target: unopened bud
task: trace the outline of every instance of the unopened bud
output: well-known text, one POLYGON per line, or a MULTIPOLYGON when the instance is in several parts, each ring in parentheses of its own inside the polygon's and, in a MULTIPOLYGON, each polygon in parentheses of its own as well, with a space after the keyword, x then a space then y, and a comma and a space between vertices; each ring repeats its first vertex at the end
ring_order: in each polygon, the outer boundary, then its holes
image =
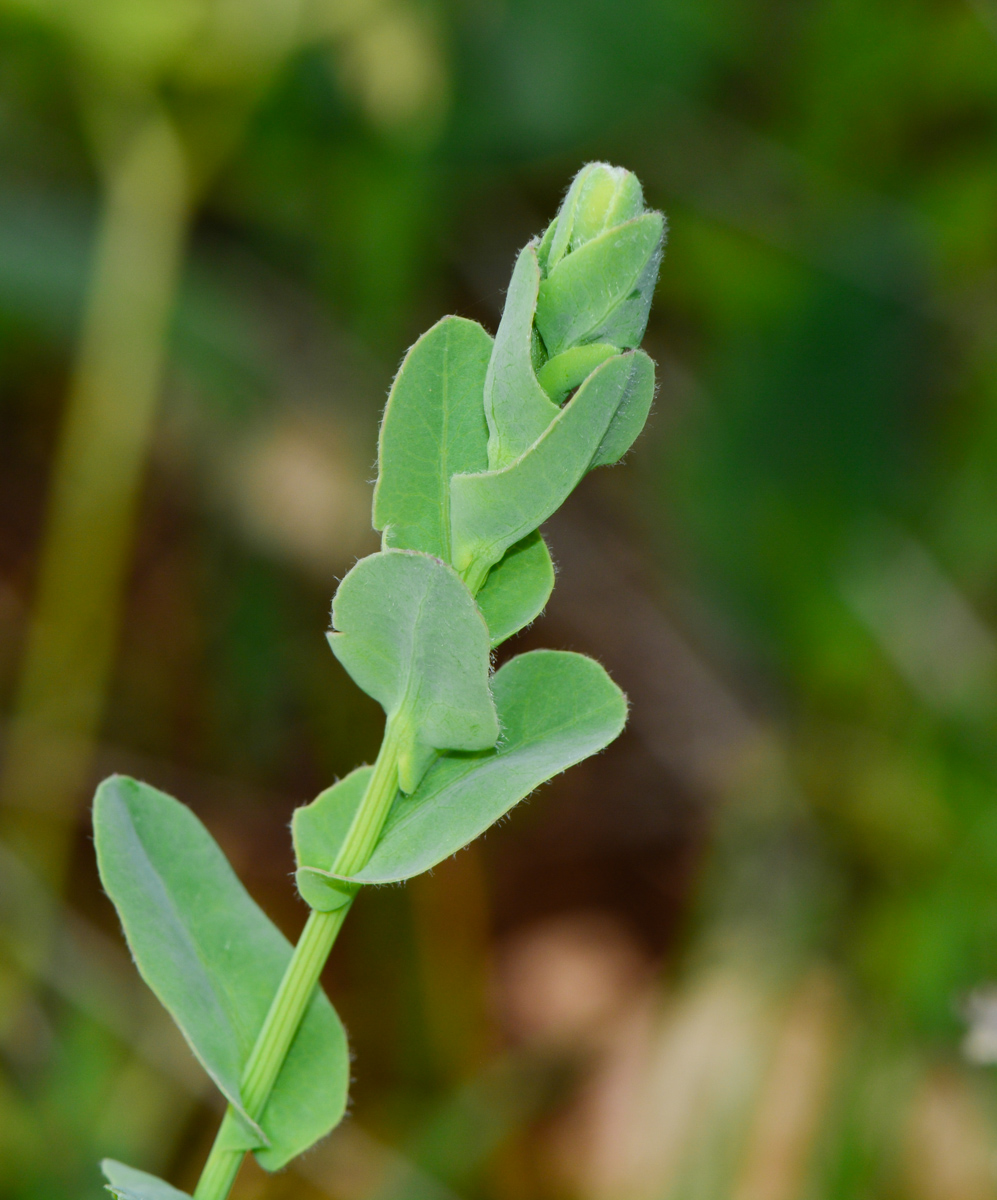
POLYGON ((620 351, 638 346, 643 336, 659 267, 664 237, 664 219, 661 213, 645 210, 640 183, 630 171, 595 162, 584 167, 575 178, 558 214, 537 248, 542 275, 535 316, 535 325, 551 358, 580 346, 597 343, 614 346, 620 351))
POLYGON ((603 163, 589 163, 577 174, 556 217, 544 238, 539 253, 542 268, 549 273, 569 251, 575 250, 608 229, 638 216, 644 211, 643 193, 637 177, 630 171, 603 163))

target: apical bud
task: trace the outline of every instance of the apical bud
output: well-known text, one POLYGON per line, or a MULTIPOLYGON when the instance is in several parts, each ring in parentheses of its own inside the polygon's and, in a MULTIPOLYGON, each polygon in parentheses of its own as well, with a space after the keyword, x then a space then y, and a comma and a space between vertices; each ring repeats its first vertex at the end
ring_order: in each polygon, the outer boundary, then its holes
POLYGON ((551 359, 578 346, 601 343, 623 350, 638 346, 644 333, 663 246, 665 223, 661 213, 645 210, 640 183, 630 171, 595 162, 584 167, 576 177, 556 217, 538 246, 538 257, 544 277, 539 288, 535 324, 551 359))
POLYGON ((583 167, 576 176, 557 215, 543 238, 539 251, 541 266, 547 274, 558 264, 567 252, 578 248, 607 229, 639 216, 644 210, 643 193, 638 179, 632 172, 603 163, 591 163, 583 167))

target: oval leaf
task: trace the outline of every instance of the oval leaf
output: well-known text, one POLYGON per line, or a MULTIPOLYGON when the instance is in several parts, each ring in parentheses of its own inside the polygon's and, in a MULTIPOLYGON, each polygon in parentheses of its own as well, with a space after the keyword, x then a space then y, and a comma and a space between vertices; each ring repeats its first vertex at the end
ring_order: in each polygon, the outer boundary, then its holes
MULTIPOLYGON (((539 440, 514 463, 501 470, 472 475, 455 475, 451 483, 454 566, 464 575, 473 591, 487 570, 511 546, 539 527, 562 503, 591 467, 599 462, 617 413, 646 413, 653 391, 654 365, 647 355, 640 351, 608 359, 589 376, 539 440)), ((631 443, 639 429, 628 419, 624 431, 631 443)), ((619 456, 623 439, 610 438, 612 452, 619 456)))
POLYGON ((497 646, 534 620, 543 611, 554 585, 554 568, 546 545, 538 530, 511 547, 489 573, 475 599, 488 625, 492 647, 497 646))
POLYGON ((349 1072, 349 1052, 343 1027, 322 990, 317 988, 261 1117, 254 1123, 242 1104, 238 1080, 291 955, 291 945, 247 893, 212 837, 190 809, 153 787, 122 776, 113 776, 99 785, 94 804, 94 829, 100 878, 119 915, 131 951, 141 975, 173 1017, 198 1059, 249 1128, 257 1130, 257 1157, 269 1170, 277 1169, 337 1125, 345 1109, 349 1072))
POLYGON ((341 583, 333 603, 334 632, 328 635, 333 652, 357 684, 382 704, 399 746, 399 777, 402 790, 413 791, 434 749, 478 750, 494 745, 499 729, 489 686, 489 632, 470 592, 452 568, 435 558, 413 551, 388 550, 358 561, 341 583))
POLYGON ((605 747, 621 732, 626 720, 626 698, 599 664, 585 656, 568 652, 539 650, 520 655, 503 666, 494 676, 493 687, 504 732, 496 748, 474 755, 445 755, 436 761, 413 796, 399 796, 388 817, 382 836, 367 865, 354 879, 361 883, 383 883, 403 880, 427 870, 471 842, 544 781, 605 747))
POLYGON ((480 324, 450 315, 436 324, 409 349, 393 383, 380 428, 377 481, 374 492, 373 513, 375 529, 383 530, 383 546, 419 550, 450 562, 450 478, 454 473, 482 471, 488 468, 488 431, 483 410, 483 393, 493 341, 480 324))

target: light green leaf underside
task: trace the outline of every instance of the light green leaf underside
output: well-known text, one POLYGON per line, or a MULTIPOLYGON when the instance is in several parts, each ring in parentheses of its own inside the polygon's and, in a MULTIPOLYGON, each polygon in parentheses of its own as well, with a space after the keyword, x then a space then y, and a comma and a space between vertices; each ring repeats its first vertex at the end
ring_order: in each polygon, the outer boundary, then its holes
POLYGON ((515 462, 502 470, 453 477, 451 509, 455 566, 473 583, 474 573, 497 562, 507 549, 538 527, 557 509, 591 467, 617 459, 637 436, 653 397, 655 367, 647 355, 640 351, 608 359, 588 377, 541 438, 515 462))
POLYGON ((101 1163, 101 1168, 107 1181, 107 1190, 120 1200, 191 1200, 190 1195, 173 1187, 159 1178, 111 1159, 104 1159, 101 1163))
POLYGON ((331 911, 342 906, 351 893, 328 875, 339 848, 343 843, 362 800, 373 770, 369 765, 358 768, 319 795, 314 801, 295 810, 292 819, 292 836, 298 869, 296 875, 298 890, 307 904, 321 911, 331 911))
MULTIPOLYGON (((626 720, 626 698, 597 662, 576 653, 540 650, 517 656, 495 673, 493 684, 504 735, 495 749, 475 754, 446 754, 437 759, 414 795, 397 797, 371 859, 353 881, 368 884, 395 882, 420 874, 467 845, 547 779, 605 747, 621 732, 626 720)), ((334 862, 346 818, 344 814, 327 825, 336 832, 326 846, 308 845, 314 861, 334 862)))
POLYGON ((489 573, 475 600, 487 623, 493 648, 497 646, 534 620, 544 608, 554 586, 554 570, 547 547, 538 530, 511 547, 489 573))
POLYGON ((328 637, 334 653, 357 684, 381 703, 399 745, 399 777, 403 790, 413 791, 434 749, 480 750, 494 744, 499 731, 489 687, 490 640, 487 626, 468 589, 452 568, 435 558, 414 551, 388 550, 360 560, 342 581, 333 602, 334 631, 328 637))
POLYGON ((373 515, 375 528, 383 531, 383 547, 414 549, 450 561, 449 480, 454 473, 486 470, 488 433, 483 407, 483 390, 492 350, 492 338, 475 322, 449 315, 436 324, 409 349, 392 386, 380 429, 378 478, 374 494, 373 515))
POLYGON ((534 315, 540 283, 540 271, 535 243, 530 243, 520 254, 515 265, 484 385, 484 409, 488 427, 488 468, 494 469, 507 465, 538 439, 560 411, 538 382, 532 363, 531 351, 534 315))
MULTIPOLYGON (((144 979, 170 1013, 206 1070, 247 1124, 247 1134, 253 1126, 242 1105, 239 1082, 242 1070, 291 955, 291 945, 250 897, 207 830, 189 809, 164 793, 127 777, 113 776, 98 787, 94 806, 94 828, 100 878, 119 914, 131 952, 144 979)), ((345 1109, 349 1072, 348 1046, 342 1026, 326 996, 317 989, 258 1124, 257 1159, 269 1170, 277 1169, 336 1126, 345 1109)))
POLYGON ((588 342, 608 342, 622 349, 638 346, 643 335, 659 268, 665 221, 660 213, 650 212, 605 232, 562 258, 539 286, 535 321, 551 358, 576 344, 588 342))

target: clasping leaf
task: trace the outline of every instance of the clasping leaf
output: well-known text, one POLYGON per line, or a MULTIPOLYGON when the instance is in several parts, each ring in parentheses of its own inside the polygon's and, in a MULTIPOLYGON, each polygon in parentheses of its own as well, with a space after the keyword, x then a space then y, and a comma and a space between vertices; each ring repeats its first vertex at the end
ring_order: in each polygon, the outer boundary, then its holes
POLYGON ((628 449, 644 424, 654 393, 654 365, 645 353, 638 351, 611 358, 594 370, 540 438, 519 459, 501 470, 453 476, 451 510, 454 563, 474 591, 491 565, 500 559, 509 547, 540 526, 559 507, 590 468, 615 461, 628 449))
POLYGON ((490 632, 468 589, 453 569, 439 559, 413 551, 387 550, 360 560, 341 582, 333 603, 334 631, 327 636, 334 653, 357 684, 382 704, 388 720, 389 733, 397 742, 400 787, 412 792, 437 749, 479 750, 493 745, 500 731, 489 687, 490 632))
MULTIPOLYGON (((350 882, 371 884, 401 881, 423 872, 464 847, 543 782, 608 745, 621 732, 626 720, 626 698, 598 663, 580 654, 542 650, 526 653, 509 661, 494 676, 493 689, 502 727, 502 736, 495 748, 472 754, 447 753, 438 757, 413 795, 397 797, 369 862, 350 882)), ((313 887, 320 888, 323 876, 334 886, 338 880, 317 864, 334 862, 351 817, 350 777, 295 814, 294 826, 299 865, 307 867, 313 887)))
POLYGON ((490 571, 476 597, 478 606, 487 623, 492 646, 497 646, 534 620, 544 608, 554 586, 554 570, 548 549, 539 531, 535 531, 511 547, 490 571))

